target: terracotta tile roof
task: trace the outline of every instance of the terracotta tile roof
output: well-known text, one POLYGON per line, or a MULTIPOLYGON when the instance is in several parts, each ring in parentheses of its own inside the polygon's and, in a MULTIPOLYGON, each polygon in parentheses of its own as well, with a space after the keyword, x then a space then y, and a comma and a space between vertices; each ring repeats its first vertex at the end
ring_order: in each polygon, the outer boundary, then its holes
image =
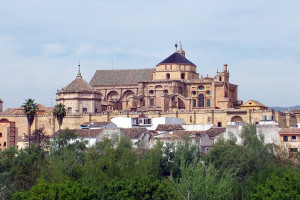
POLYGON ((268 107, 258 101, 254 100, 251 100, 247 101, 244 105, 243 103, 242 107, 246 107, 251 106, 252 107, 253 106, 257 106, 264 107, 268 108, 268 107), (247 104, 250 102, 254 103, 250 105, 247 104))
POLYGON ((281 129, 278 133, 280 134, 289 133, 299 133, 300 135, 300 128, 285 128, 281 129))
MULTIPOLYGON (((88 137, 94 138, 96 137, 100 134, 102 133, 103 129, 70 129, 70 130, 75 132, 75 134, 79 137, 83 137, 81 138, 88 137)), ((51 138, 53 137, 57 137, 59 134, 59 133, 63 131, 63 130, 59 131, 56 131, 53 135, 52 133, 51 138)))
POLYGON ((83 126, 86 127, 90 125, 90 127, 98 127, 105 126, 113 122, 84 122, 84 123, 79 126, 83 126), (91 124, 93 123, 93 125, 91 124))
POLYGON ((171 131, 180 130, 184 130, 181 124, 159 124, 156 129, 158 131, 171 131))
POLYGON ((181 130, 177 130, 173 132, 173 135, 182 136, 180 137, 185 136, 201 136, 205 134, 206 134, 210 137, 214 137, 223 133, 226 132, 226 128, 213 127, 209 129, 204 131, 189 131, 181 130))
POLYGON ((201 131, 189 131, 181 130, 177 130, 173 132, 173 136, 174 135, 181 137, 188 136, 188 137, 193 136, 199 136, 201 133, 201 131))
POLYGON ((3 113, 3 114, 8 115, 15 115, 13 114, 19 115, 23 115, 24 113, 23 109, 21 108, 7 108, 3 113))
POLYGON ((290 111, 291 113, 296 114, 300 114, 300 109, 294 109, 290 111))
POLYGON ((179 53, 176 52, 174 53, 167 58, 163 60, 163 61, 158 64, 158 65, 165 64, 187 64, 197 66, 194 64, 179 53))
POLYGON ((145 128, 121 128, 120 130, 122 131, 120 132, 127 136, 131 138, 137 138, 143 133, 147 131, 147 129, 145 128))
POLYGON ((226 128, 213 127, 205 131, 204 132, 208 134, 209 137, 214 137, 223 133, 226 132, 226 128))
POLYGON ((89 84, 83 79, 82 78, 82 77, 77 75, 76 79, 74 80, 69 84, 61 90, 59 91, 62 92, 91 92, 93 91, 93 87, 89 84))
POLYGON ((94 75, 90 82, 90 85, 95 86, 105 86, 124 85, 134 85, 138 84, 138 82, 148 81, 152 81, 153 73, 156 70, 152 68, 150 69, 134 69, 114 70, 97 70, 94 75))

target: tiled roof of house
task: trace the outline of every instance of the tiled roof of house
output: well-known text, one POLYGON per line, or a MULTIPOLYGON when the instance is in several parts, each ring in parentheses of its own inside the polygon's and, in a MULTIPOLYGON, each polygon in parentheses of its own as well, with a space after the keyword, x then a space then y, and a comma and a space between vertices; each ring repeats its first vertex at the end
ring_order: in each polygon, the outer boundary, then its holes
POLYGON ((79 126, 88 127, 86 126, 95 127, 100 127, 105 126, 111 123, 112 122, 85 122, 79 126))
POLYGON ((182 55, 180 53, 176 52, 174 53, 167 58, 163 60, 163 61, 158 64, 158 65, 165 64, 187 64, 197 66, 194 64, 182 55))
POLYGON ((173 135, 180 136, 178 137, 182 137, 189 136, 187 137, 193 136, 197 136, 201 134, 201 132, 199 131, 189 131, 181 130, 177 130, 173 132, 173 135))
MULTIPOLYGON (((103 130, 104 129, 70 129, 70 131, 74 131, 77 136, 83 138, 87 138, 89 137, 94 138, 98 136, 103 130)), ((56 137, 58 136, 60 132, 64 131, 65 130, 59 130, 61 131, 56 131, 55 133, 50 136, 52 137, 56 137)))
POLYGON ((290 111, 291 113, 296 114, 300 114, 300 109, 294 109, 290 111))
POLYGON ((143 133, 147 131, 147 129, 145 128, 121 128, 120 130, 122 131, 120 132, 127 136, 131 138, 137 138, 143 133))
POLYGON ((300 135, 300 128, 286 128, 282 129, 278 132, 279 134, 288 133, 299 133, 300 135))
POLYGON ((247 101, 244 105, 243 103, 242 107, 246 107, 251 106, 249 107, 254 106, 266 107, 266 108, 268 107, 258 101, 254 100, 251 100, 247 101))
MULTIPOLYGON (((7 108, 3 113, 3 114, 8 115, 23 115, 24 113, 24 109, 21 107, 17 108, 7 108)), ((41 104, 38 104, 38 107, 37 114, 41 114, 46 112, 48 113, 52 113, 53 107, 47 107, 41 104)))
POLYGON ((215 127, 211 127, 211 128, 205 131, 204 132, 208 134, 209 137, 214 137, 223 133, 226 132, 226 128, 215 127))
POLYGON ((138 82, 148 81, 152 81, 153 73, 156 70, 152 68, 148 69, 134 69, 114 70, 97 70, 94 75, 90 82, 90 85, 95 86, 105 86, 124 85, 134 85, 138 84, 138 82))
POLYGON ((156 129, 158 131, 171 131, 180 130, 184 130, 181 124, 159 124, 156 129))

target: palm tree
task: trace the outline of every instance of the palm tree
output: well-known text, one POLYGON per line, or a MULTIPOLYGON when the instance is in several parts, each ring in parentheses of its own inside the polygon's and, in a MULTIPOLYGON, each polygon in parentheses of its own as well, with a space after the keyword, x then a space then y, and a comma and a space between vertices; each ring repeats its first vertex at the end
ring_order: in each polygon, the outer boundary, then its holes
POLYGON ((59 131, 62 124, 63 120, 63 119, 66 115, 66 111, 65 106, 61 103, 60 103, 56 105, 55 106, 53 110, 53 114, 57 119, 59 126, 59 131))
POLYGON ((28 129, 29 137, 28 144, 30 148, 31 131, 31 127, 33 123, 34 119, 35 116, 38 109, 38 106, 35 102, 34 104, 34 99, 28 98, 27 100, 25 99, 26 102, 21 106, 24 110, 24 112, 27 118, 28 122, 28 129))

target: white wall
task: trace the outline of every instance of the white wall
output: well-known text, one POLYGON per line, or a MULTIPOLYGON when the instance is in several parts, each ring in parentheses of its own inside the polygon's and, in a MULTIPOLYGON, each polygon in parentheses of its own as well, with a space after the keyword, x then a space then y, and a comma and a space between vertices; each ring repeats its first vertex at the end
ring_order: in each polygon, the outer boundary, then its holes
POLYGON ((117 117, 113 118, 110 120, 115 124, 116 124, 118 128, 132 128, 132 122, 131 118, 117 117))
POLYGON ((188 131, 204 131, 210 129, 211 127, 215 127, 214 124, 189 124, 187 125, 182 125, 183 128, 188 131))

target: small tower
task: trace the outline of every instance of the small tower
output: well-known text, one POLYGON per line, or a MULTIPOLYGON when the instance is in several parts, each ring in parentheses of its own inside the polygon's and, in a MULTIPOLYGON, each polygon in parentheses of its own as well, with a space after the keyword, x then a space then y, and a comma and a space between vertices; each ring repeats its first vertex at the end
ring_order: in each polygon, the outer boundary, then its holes
POLYGON ((3 102, 0 98, 0 113, 4 112, 3 111, 3 102))

